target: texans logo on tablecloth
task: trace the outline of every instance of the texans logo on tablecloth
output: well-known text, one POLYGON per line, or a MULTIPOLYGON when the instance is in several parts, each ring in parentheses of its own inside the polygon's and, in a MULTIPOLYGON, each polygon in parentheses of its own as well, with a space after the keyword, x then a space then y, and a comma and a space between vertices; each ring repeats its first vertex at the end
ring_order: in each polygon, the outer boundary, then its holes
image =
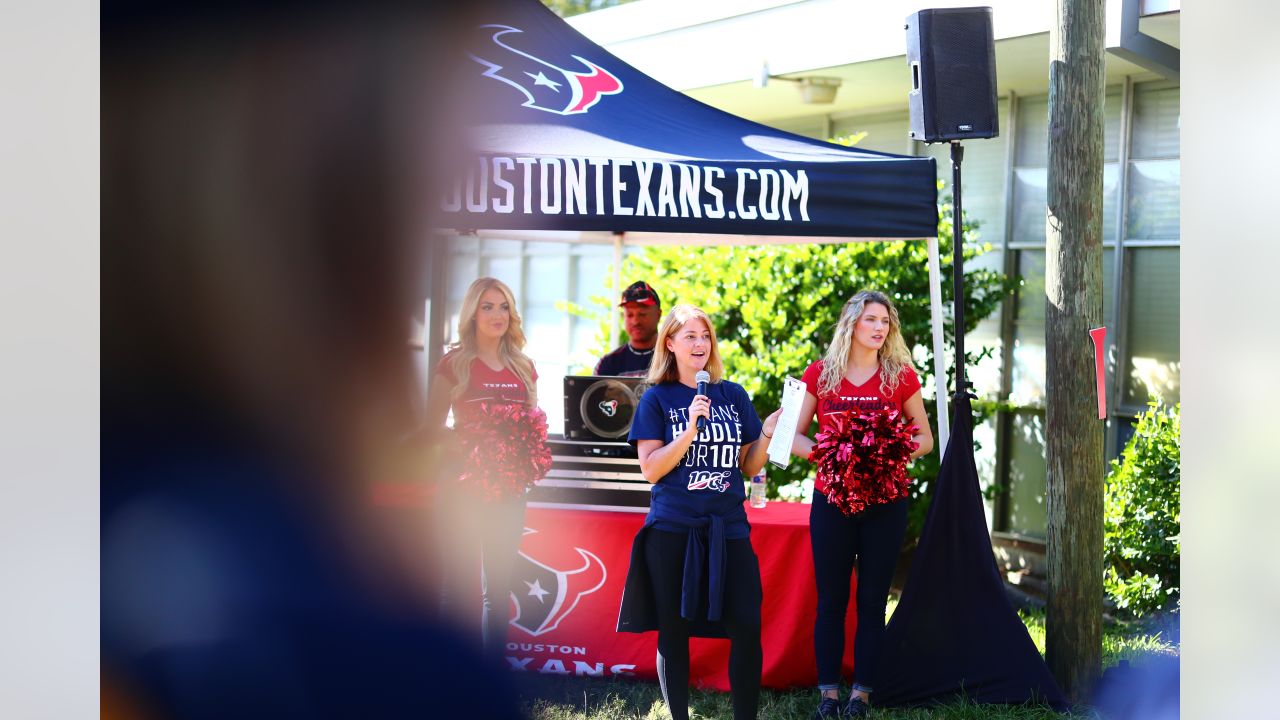
MULTIPOLYGON (((607 569, 598 556, 581 548, 573 547, 584 563, 576 569, 558 570, 535 560, 523 551, 519 552, 514 576, 512 597, 516 606, 516 612, 510 624, 534 636, 553 631, 576 608, 581 598, 602 588, 607 577, 607 569)), ((526 528, 524 535, 535 534, 536 530, 526 528)))
POLYGON ((583 114, 598 103, 602 96, 623 92, 623 84, 617 77, 594 63, 576 55, 569 56, 586 69, 581 72, 562 68, 508 45, 501 37, 524 31, 510 26, 493 24, 480 26, 490 42, 476 45, 478 52, 469 54, 471 58, 486 68, 483 75, 505 83, 518 90, 526 97, 523 106, 560 115, 583 114))
POLYGON ((618 404, 617 400, 611 400, 599 402, 599 407, 604 414, 608 417, 613 417, 616 413, 618 404))

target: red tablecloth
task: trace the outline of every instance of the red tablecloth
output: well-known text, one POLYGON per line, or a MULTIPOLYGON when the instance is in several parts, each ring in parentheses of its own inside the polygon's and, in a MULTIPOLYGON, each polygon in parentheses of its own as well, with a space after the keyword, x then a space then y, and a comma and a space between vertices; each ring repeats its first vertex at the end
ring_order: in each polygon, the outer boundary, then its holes
MULTIPOLYGON (((516 571, 514 607, 507 648, 508 661, 514 670, 548 674, 613 676, 618 675, 655 679, 656 632, 637 634, 614 632, 632 541, 645 516, 635 513, 529 508, 526 518, 526 533, 516 571)), ((808 526, 808 504, 771 503, 764 509, 748 508, 752 544, 759 558, 763 588, 763 686, 775 688, 816 685, 816 673, 812 637, 816 600, 808 526)), ((727 690, 728 640, 695 639, 691 641, 691 682, 697 686, 727 690)), ((847 678, 851 674, 854 621, 852 601, 847 623, 844 665, 847 678)))

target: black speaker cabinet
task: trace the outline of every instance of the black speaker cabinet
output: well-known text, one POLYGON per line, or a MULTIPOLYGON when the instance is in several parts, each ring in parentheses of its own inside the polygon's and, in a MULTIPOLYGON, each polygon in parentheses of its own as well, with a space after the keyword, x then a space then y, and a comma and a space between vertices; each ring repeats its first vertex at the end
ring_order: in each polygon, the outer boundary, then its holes
POLYGON ((920 10, 907 18, 907 60, 911 73, 912 88, 909 94, 910 137, 927 143, 997 137, 999 133, 992 11, 989 7, 920 10))
POLYGON ((613 442, 626 442, 639 398, 647 386, 644 378, 601 376, 565 376, 564 380, 565 438, 572 440, 597 440, 613 442))

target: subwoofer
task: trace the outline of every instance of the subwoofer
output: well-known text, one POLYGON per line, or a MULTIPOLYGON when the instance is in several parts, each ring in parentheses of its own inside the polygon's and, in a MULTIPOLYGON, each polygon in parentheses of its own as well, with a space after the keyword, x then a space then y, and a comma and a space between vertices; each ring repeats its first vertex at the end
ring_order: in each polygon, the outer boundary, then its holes
POLYGON ((992 11, 990 7, 922 9, 907 18, 907 61, 910 68, 912 88, 909 93, 910 137, 927 143, 997 137, 999 133, 992 11))
POLYGON ((643 378, 603 376, 565 376, 564 381, 565 438, 572 440, 596 440, 612 442, 625 442, 641 395, 648 386, 643 378))

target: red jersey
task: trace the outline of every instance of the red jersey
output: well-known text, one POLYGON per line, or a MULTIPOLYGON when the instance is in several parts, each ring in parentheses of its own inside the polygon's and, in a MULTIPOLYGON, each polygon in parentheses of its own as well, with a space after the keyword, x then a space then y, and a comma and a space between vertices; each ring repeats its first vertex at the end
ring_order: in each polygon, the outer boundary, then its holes
MULTIPOLYGON (((814 413, 821 431, 829 429, 835 416, 849 411, 864 412, 885 409, 896 409, 902 413, 905 401, 922 388, 917 373, 910 367, 904 367, 899 377, 898 385, 891 395, 886 395, 881 386, 881 379, 879 371, 863 384, 855 386, 843 377, 833 393, 823 395, 819 393, 818 385, 824 362, 820 360, 808 366, 802 377, 808 392, 818 400, 814 413)), ((815 484, 815 492, 825 492, 825 484, 818 480, 815 484)))
MULTIPOLYGON (((468 386, 461 396, 453 404, 455 422, 463 422, 467 420, 468 408, 478 403, 528 404, 528 389, 516 373, 510 369, 494 370, 478 358, 474 358, 471 364, 468 386)), ((457 376, 452 365, 458 356, 455 350, 442 357, 439 374, 453 384, 457 384, 457 376)), ((536 382, 538 376, 535 368, 532 372, 532 378, 536 382)))

